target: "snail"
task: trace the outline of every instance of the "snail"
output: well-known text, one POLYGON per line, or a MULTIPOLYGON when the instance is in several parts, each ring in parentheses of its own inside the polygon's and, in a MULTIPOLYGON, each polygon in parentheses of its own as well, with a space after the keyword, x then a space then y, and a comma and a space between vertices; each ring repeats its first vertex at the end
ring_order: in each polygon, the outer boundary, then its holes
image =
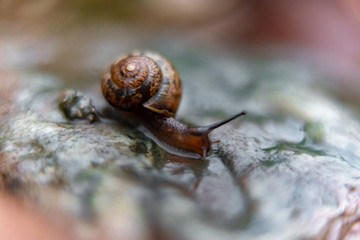
POLYGON ((245 112, 239 113, 227 119, 209 126, 195 127, 188 126, 176 120, 175 117, 180 102, 182 89, 179 75, 173 65, 166 59, 162 56, 156 53, 148 51, 141 52, 133 52, 122 58, 118 59, 106 69, 101 81, 102 91, 104 96, 109 103, 123 114, 132 120, 145 131, 145 133, 161 146, 172 153, 194 157, 200 157, 205 158, 208 154, 211 148, 211 143, 208 136, 211 131, 236 118, 246 114, 245 112))

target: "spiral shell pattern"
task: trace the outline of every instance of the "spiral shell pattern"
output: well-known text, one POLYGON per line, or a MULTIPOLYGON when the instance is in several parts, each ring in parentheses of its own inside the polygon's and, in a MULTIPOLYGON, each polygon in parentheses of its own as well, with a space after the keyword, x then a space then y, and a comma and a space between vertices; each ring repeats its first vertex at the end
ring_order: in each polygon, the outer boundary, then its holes
POLYGON ((113 105, 123 110, 130 110, 136 108, 156 94, 162 81, 162 76, 160 68, 156 63, 156 62, 149 58, 144 56, 131 56, 120 60, 116 63, 110 66, 103 79, 102 84, 103 93, 107 100, 113 105))
POLYGON ((141 106, 163 115, 168 116, 175 116, 177 110, 181 99, 181 83, 178 73, 169 61, 160 55, 149 51, 142 52, 133 52, 126 57, 116 61, 106 71, 102 79, 102 90, 104 95, 108 102, 119 109, 128 111, 137 109, 141 106))

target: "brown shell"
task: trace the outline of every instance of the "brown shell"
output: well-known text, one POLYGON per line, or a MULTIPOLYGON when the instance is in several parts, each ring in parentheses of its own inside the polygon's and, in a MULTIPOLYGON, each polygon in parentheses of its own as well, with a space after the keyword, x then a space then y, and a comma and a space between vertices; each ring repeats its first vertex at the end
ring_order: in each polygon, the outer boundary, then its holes
POLYGON ((132 110, 137 108, 141 104, 148 109, 166 116, 175 116, 177 110, 180 103, 181 95, 181 84, 179 76, 176 70, 168 60, 156 53, 146 51, 144 52, 133 52, 126 57, 116 61, 106 71, 102 79, 102 88, 104 96, 111 104, 120 109, 125 110, 132 110))
POLYGON ((160 68, 156 63, 156 62, 149 58, 144 56, 130 56, 115 62, 106 72, 102 80, 102 87, 103 93, 107 100, 113 105, 123 110, 128 110, 136 108, 141 104, 145 102, 150 98, 155 95, 162 81, 162 76, 160 68))

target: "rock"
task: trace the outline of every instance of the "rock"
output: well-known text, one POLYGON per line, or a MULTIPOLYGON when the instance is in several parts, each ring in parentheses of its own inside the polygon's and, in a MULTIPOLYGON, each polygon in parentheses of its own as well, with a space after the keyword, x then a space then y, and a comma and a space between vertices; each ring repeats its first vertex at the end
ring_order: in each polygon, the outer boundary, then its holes
MULTIPOLYGON (((198 125, 210 124, 245 109, 249 114, 242 119, 234 121, 214 131, 211 135, 212 141, 221 141, 213 145, 212 154, 205 160, 197 160, 173 155, 158 146, 111 109, 102 98, 98 86, 91 86, 83 93, 72 90, 70 98, 75 95, 84 100, 66 102, 71 104, 62 110, 58 107, 64 88, 53 76, 39 74, 20 75, 14 83, 0 90, 2 101, 6 103, 0 107, 1 117, 0 158, 3 189, 49 213, 60 211, 73 220, 80 238, 96 238, 101 235, 106 239, 192 239, 354 239, 358 238, 360 157, 360 127, 357 111, 346 104, 341 103, 314 79, 322 77, 303 64, 278 61, 262 62, 252 59, 240 59, 229 56, 215 59, 202 52, 190 56, 197 67, 188 63, 188 56, 178 55, 172 57, 182 76, 184 97, 178 116, 183 121, 198 125), (98 113, 101 119, 92 123, 98 113), (79 116, 86 120, 70 120, 79 116), (82 113, 75 109, 86 109, 82 113)), ((4 87, 6 76, 2 75, 1 82, 4 87)))

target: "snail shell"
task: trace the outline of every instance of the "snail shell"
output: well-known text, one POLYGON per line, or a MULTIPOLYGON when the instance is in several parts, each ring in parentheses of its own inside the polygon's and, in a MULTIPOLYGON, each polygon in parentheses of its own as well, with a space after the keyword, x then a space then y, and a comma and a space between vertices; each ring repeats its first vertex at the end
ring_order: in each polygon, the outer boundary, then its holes
POLYGON ((175 116, 180 103, 182 90, 179 76, 172 64, 163 57, 156 53, 145 51, 147 52, 133 52, 126 57, 116 60, 106 71, 102 79, 102 90, 105 97, 110 104, 121 110, 130 111, 138 108, 142 106, 154 112, 170 117, 175 116))
POLYGON ((206 157, 211 148, 211 143, 208 137, 209 133, 216 128, 240 116, 245 115, 245 112, 239 113, 227 119, 211 125, 203 127, 190 127, 178 121, 174 118, 180 102, 181 96, 181 84, 179 76, 177 72, 170 62, 158 54, 147 51, 142 52, 134 52, 118 59, 112 64, 108 68, 105 72, 101 82, 103 94, 109 103, 135 122, 149 136, 168 151, 178 155, 182 155, 194 157, 206 157))

